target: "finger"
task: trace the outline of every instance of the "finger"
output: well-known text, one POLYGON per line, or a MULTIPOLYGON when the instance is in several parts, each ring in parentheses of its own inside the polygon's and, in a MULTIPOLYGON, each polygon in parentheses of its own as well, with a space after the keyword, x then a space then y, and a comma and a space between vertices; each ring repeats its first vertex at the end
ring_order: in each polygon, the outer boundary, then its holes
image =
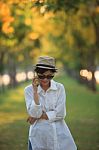
POLYGON ((30 122, 28 123, 32 124, 36 121, 30 120, 30 122))
POLYGON ((27 119, 27 121, 28 123, 31 119, 30 115, 27 119))
POLYGON ((39 83, 39 79, 37 77, 33 79, 32 83, 35 87, 36 84, 36 87, 39 83))
POLYGON ((26 121, 28 122, 29 120, 29 116, 26 121))
POLYGON ((32 124, 38 119, 32 118, 31 121, 32 124))
POLYGON ((28 117, 27 122, 30 122, 28 123, 33 124, 36 120, 36 118, 30 117, 28 117))
POLYGON ((31 124, 31 119, 29 117, 28 122, 29 123, 31 124))

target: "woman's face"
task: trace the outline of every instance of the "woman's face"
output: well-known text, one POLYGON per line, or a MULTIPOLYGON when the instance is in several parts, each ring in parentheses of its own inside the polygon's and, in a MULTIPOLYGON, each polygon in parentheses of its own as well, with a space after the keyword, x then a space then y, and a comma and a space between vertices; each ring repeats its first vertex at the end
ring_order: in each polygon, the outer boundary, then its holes
POLYGON ((54 77, 54 73, 51 71, 49 70, 47 71, 42 74, 39 73, 37 74, 41 85, 43 86, 47 86, 48 85, 49 87, 50 80, 54 77))

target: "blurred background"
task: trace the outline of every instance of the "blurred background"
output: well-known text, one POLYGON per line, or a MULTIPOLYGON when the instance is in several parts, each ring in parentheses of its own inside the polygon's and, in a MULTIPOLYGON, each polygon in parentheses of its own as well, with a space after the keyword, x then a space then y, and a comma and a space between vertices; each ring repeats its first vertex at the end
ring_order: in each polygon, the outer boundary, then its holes
POLYGON ((31 0, 1 0, 0 3, 0 136, 0 150, 8 150, 12 149, 19 150, 23 150, 27 149, 28 133, 28 129, 29 125, 26 121, 27 115, 24 98, 24 87, 30 84, 33 77, 33 66, 36 62, 37 57, 41 55, 48 55, 56 58, 56 66, 59 68, 55 78, 55 80, 64 84, 67 94, 67 112, 66 121, 70 128, 74 138, 79 150, 99 150, 99 109, 98 111, 99 105, 99 0, 31 0))

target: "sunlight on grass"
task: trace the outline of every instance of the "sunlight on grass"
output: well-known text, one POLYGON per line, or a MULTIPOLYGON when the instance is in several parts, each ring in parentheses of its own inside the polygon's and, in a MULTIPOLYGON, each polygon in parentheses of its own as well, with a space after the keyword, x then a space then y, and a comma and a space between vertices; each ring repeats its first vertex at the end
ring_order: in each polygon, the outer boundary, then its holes
POLYGON ((0 125, 2 125, 12 123, 15 121, 19 120, 23 120, 26 121, 26 117, 28 116, 24 113, 12 113, 0 112, 0 125))
POLYGON ((0 125, 11 123, 13 123, 15 121, 24 119, 24 121, 26 121, 27 115, 26 109, 25 106, 24 93, 24 89, 23 87, 19 87, 15 89, 10 89, 9 92, 7 91, 4 97, 2 94, 0 96, 2 100, 2 101, 0 108, 0 125))

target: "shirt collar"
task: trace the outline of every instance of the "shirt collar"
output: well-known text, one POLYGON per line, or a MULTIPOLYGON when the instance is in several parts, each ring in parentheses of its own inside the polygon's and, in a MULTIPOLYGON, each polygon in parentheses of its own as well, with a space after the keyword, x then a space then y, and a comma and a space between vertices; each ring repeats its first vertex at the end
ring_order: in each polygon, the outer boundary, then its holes
MULTIPOLYGON (((57 90, 56 82, 53 80, 51 80, 51 85, 48 90, 57 90)), ((39 93, 43 90, 41 86, 39 84, 38 89, 38 93, 39 93)))

